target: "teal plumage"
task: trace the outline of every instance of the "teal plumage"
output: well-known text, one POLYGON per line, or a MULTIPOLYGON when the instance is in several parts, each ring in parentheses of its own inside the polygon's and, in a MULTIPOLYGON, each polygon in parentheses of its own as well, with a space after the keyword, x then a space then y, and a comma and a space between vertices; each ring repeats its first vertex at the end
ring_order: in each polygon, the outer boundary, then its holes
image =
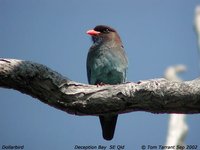
MULTIPOLYGON (((87 58, 87 73, 89 85, 90 84, 96 85, 101 84, 117 84, 124 83, 126 80, 126 73, 128 65, 127 59, 125 53, 121 40, 117 32, 113 28, 103 25, 98 25, 100 26, 96 26, 93 30, 89 30, 87 33, 92 36, 93 45, 90 47, 87 58)), ((116 124, 118 115, 116 114, 107 114, 105 115, 99 116, 103 134, 104 139, 109 140, 113 139, 116 124)))

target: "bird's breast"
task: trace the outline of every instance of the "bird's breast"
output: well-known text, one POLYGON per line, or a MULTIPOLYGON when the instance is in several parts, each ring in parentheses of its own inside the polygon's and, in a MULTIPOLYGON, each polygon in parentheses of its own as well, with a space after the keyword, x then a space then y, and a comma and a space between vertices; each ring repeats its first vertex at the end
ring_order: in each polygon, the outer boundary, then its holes
POLYGON ((108 51, 103 51, 99 52, 97 53, 99 54, 93 55, 91 63, 91 80, 93 84, 99 83, 101 82, 109 84, 116 84, 120 83, 125 82, 125 78, 126 67, 124 63, 123 65, 123 60, 119 60, 121 59, 113 53, 108 51))

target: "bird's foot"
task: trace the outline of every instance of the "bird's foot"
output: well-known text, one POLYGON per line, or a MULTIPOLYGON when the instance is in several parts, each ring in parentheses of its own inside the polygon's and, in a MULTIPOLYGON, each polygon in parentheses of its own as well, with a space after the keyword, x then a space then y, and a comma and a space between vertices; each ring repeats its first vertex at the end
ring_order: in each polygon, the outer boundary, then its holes
POLYGON ((97 87, 106 85, 110 85, 102 82, 101 82, 97 84, 97 87))

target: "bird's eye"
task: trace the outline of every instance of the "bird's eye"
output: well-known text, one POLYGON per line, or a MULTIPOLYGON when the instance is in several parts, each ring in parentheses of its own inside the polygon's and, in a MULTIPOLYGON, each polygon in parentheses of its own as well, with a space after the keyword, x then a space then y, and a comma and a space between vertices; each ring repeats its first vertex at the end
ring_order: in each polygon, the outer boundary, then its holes
POLYGON ((105 33, 109 33, 111 31, 109 29, 105 29, 104 32, 105 33))

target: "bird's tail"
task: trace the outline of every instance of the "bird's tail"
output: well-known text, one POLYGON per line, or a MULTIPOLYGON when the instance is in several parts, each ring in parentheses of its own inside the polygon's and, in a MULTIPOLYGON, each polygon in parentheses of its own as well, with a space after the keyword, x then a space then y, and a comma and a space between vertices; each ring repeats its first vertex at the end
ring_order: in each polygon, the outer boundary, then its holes
POLYGON ((99 116, 100 121, 102 129, 103 138, 106 140, 112 140, 112 139, 114 135, 116 125, 117 121, 117 119, 118 115, 101 115, 103 116, 99 116))

